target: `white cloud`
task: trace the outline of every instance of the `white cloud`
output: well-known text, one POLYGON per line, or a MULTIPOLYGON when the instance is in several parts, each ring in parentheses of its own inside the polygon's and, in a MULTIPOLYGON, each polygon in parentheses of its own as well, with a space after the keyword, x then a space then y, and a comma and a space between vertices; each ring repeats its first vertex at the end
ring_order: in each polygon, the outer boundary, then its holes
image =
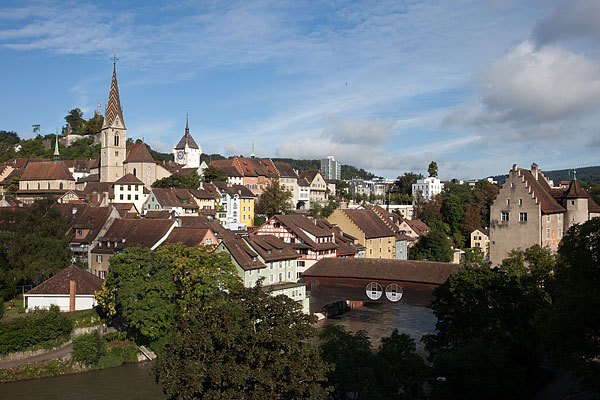
POLYGON ((356 119, 342 119, 335 115, 331 115, 326 118, 328 123, 321 136, 323 138, 330 138, 333 142, 342 143, 359 143, 372 145, 388 141, 392 136, 392 131, 397 123, 396 119, 392 118, 383 119, 379 119, 372 121, 368 121, 356 119))
POLYGON ((555 136, 563 132, 567 125, 597 115, 600 104, 600 62, 558 47, 547 46, 537 49, 528 40, 512 49, 504 56, 480 72, 477 78, 482 87, 479 104, 474 109, 463 104, 443 120, 445 125, 481 127, 490 126, 502 126, 506 137, 510 138, 555 136))

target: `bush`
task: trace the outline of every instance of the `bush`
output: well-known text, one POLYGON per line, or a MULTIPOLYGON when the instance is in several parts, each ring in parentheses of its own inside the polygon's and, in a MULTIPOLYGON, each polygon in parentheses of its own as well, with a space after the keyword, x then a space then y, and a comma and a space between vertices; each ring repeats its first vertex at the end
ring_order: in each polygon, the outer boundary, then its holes
POLYGON ((23 351, 42 343, 52 341, 70 334, 73 327, 72 322, 65 315, 60 313, 59 309, 55 306, 51 306, 50 310, 42 310, 36 309, 24 317, 0 322, 0 354, 6 354, 14 352, 23 351))
POLYGON ((123 358, 119 356, 119 355, 112 352, 107 353, 99 358, 97 365, 99 369, 105 369, 110 368, 117 367, 123 364, 123 358))
POLYGON ((110 349, 109 353, 117 356, 121 358, 122 362, 136 362, 137 360, 138 351, 135 345, 129 342, 118 343, 120 345, 115 346, 110 349))
POLYGON ((100 337, 97 331, 76 336, 73 340, 73 359, 87 365, 96 365, 101 357, 105 354, 105 347, 104 342, 100 337))
POLYGON ((125 340, 127 335, 128 334, 125 331, 121 332, 110 332, 103 336, 103 339, 107 342, 111 342, 117 340, 125 340))

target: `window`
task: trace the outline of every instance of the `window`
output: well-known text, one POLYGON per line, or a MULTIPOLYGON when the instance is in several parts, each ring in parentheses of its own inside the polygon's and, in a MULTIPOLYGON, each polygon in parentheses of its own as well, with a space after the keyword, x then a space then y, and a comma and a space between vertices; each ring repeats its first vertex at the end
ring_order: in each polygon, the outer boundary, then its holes
POLYGON ((548 227, 546 230, 546 238, 549 239, 551 238, 551 231, 548 227))
POLYGON ((119 136, 117 133, 114 137, 114 146, 119 146, 119 136))
POLYGON ((120 200, 124 200, 124 195, 122 194, 120 194, 120 200))
POLYGON ((505 222, 509 221, 509 212, 503 211, 501 213, 501 221, 505 222))
POLYGON ((127 196, 127 200, 131 200, 131 194, 128 194, 127 196))
POLYGON ((558 231, 558 237, 561 238, 562 238, 562 228, 559 228, 558 231))
POLYGON ((136 176, 136 168, 133 168, 133 175, 136 176))
POLYGON ((558 214, 557 217, 558 222, 561 222, 562 220, 562 214, 558 214))
POLYGON ((522 222, 527 222, 527 213, 520 213, 519 216, 519 221, 522 222))
POLYGON ((506 201, 507 205, 510 205, 510 199, 507 199, 506 201))
POLYGON ((546 216, 546 221, 549 222, 551 221, 551 216, 549 215, 546 216))
POLYGON ((274 277, 273 274, 270 274, 269 277, 269 281, 272 283, 274 281, 274 277))
POLYGON ((512 187, 510 188, 514 188, 515 186, 514 182, 511 182, 510 186, 512 187))
POLYGON ((521 199, 519 199, 519 206, 522 206, 523 204, 523 200, 521 199))
POLYGON ((249 270, 248 273, 249 276, 252 276, 252 270, 249 270))
POLYGON ((287 275, 287 279, 291 279, 291 271, 288 271, 287 275))
POLYGON ((273 270, 273 263, 269 263, 269 266, 270 270, 273 270))
POLYGON ((135 196, 135 200, 138 200, 138 196, 137 193, 135 196))
POLYGON ((575 200, 572 200, 570 201, 571 205, 575 205, 575 200))
POLYGON ((102 279, 106 279, 106 277, 107 271, 100 271, 100 276, 102 279))
POLYGON ((253 286, 254 288, 254 281, 250 280, 248 283, 248 287, 252 288, 253 286))
POLYGON ((96 262, 98 263, 102 263, 102 255, 97 255, 96 258, 96 262))

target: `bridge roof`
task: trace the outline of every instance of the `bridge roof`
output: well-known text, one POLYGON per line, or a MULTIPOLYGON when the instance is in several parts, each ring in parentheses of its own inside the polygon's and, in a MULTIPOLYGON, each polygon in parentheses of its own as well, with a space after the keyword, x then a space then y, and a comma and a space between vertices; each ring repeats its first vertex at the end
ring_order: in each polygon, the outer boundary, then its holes
POLYGON ((445 282, 451 274, 457 272, 462 265, 449 263, 424 261, 385 259, 353 258, 323 258, 303 273, 303 277, 324 277, 347 278, 381 280, 412 282, 435 284, 441 284, 445 282))

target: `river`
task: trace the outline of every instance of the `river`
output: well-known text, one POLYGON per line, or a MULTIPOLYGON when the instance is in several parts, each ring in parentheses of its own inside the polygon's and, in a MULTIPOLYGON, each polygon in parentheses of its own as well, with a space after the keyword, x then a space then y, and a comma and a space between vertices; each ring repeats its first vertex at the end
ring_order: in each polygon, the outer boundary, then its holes
MULTIPOLYGON (((0 399, 55 400, 68 400, 72 399, 85 400, 117 400, 136 399, 145 400, 166 399, 160 386, 154 382, 154 377, 149 373, 153 363, 128 364, 115 368, 63 376, 0 384, 0 399)), ((336 318, 320 321, 319 326, 326 324, 340 324, 353 332, 364 330, 369 334, 375 347, 379 344, 381 338, 389 335, 395 327, 402 333, 406 333, 417 341, 417 349, 423 353, 423 347, 420 338, 423 334, 434 332, 436 319, 431 310, 426 308, 397 304, 383 303, 385 304, 371 304, 359 309, 347 311, 336 318)))

